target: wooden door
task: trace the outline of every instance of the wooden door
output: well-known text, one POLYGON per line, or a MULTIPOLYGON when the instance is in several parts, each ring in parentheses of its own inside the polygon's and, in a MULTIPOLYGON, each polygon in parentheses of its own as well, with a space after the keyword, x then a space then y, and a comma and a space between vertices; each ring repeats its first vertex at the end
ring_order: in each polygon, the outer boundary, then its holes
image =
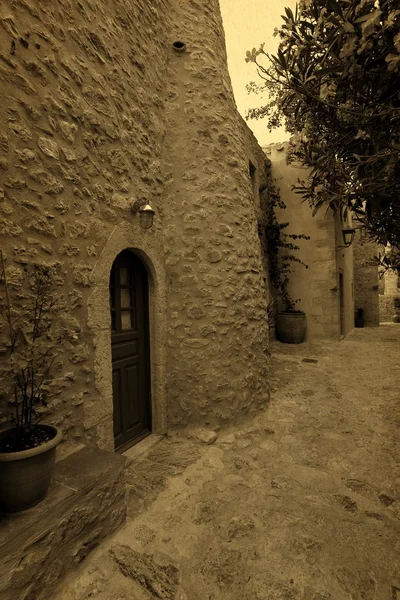
POLYGON ((133 253, 127 250, 120 253, 115 260, 111 271, 110 282, 110 292, 112 360, 112 372, 114 412, 113 414, 115 450, 123 451, 142 439, 151 432, 150 391, 149 336, 148 295, 148 286, 147 273, 141 260, 133 253))

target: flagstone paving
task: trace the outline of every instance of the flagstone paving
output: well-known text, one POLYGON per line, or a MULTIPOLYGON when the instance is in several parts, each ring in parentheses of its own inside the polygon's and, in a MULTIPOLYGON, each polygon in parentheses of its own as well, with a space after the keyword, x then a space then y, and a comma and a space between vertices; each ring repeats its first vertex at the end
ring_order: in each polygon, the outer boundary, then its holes
POLYGON ((177 436, 162 439, 144 455, 131 461, 127 471, 129 513, 127 523, 116 535, 96 549, 66 583, 58 600, 282 600, 400 600, 400 514, 398 431, 400 420, 400 325, 385 324, 380 327, 355 330, 343 342, 307 343, 299 345, 271 344, 271 401, 264 413, 234 428, 221 430, 213 444, 201 443, 201 431, 196 438, 177 436))

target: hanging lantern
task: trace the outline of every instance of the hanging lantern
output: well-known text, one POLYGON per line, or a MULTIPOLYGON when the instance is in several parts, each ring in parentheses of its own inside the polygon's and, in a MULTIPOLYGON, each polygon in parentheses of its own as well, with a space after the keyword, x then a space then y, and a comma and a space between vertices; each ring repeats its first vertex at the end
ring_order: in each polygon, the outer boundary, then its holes
POLYGON ((343 230, 342 228, 342 233, 344 242, 344 246, 347 247, 351 246, 352 243, 354 239, 355 233, 355 229, 353 228, 344 228, 343 230))

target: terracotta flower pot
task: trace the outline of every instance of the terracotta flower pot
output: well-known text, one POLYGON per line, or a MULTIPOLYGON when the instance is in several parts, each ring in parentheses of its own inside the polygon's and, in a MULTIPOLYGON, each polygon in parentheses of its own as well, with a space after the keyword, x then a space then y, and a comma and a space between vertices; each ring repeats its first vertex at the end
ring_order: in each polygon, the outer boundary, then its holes
POLYGON ((276 336, 279 341, 286 343, 301 343, 304 341, 306 332, 306 316, 304 312, 286 312, 282 311, 277 313, 276 318, 276 336))
MULTIPOLYGON (((56 426, 47 425, 40 425, 54 435, 52 439, 37 447, 17 452, 0 453, 0 511, 7 512, 15 512, 29 508, 40 502, 46 495, 52 476, 55 459, 56 449, 62 438, 62 433, 56 426)), ((0 431, 0 438, 4 437, 14 427, 9 427, 0 431)))

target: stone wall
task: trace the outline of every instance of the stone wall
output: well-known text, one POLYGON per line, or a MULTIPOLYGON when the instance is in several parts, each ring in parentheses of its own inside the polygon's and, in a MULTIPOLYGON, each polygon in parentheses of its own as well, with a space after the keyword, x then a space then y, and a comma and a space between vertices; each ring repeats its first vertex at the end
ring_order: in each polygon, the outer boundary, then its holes
POLYGON ((286 205, 286 210, 277 209, 276 213, 279 222, 290 222, 285 232, 296 234, 305 234, 310 236, 310 240, 295 240, 300 249, 293 253, 307 265, 307 269, 302 265, 293 263, 289 287, 289 292, 294 299, 300 299, 296 306, 307 314, 307 339, 311 340, 315 337, 333 339, 340 339, 340 329, 339 271, 344 273, 344 334, 348 333, 354 326, 352 288, 352 263, 351 250, 347 249, 337 252, 337 247, 340 243, 340 225, 332 213, 327 213, 322 209, 313 217, 311 208, 292 189, 292 185, 305 176, 305 169, 292 165, 287 165, 286 160, 287 143, 272 144, 264 149, 272 164, 272 174, 282 199, 286 205))
MULTIPOLYGON (((169 41, 165 31, 169 22, 169 5, 163 0, 148 3, 143 0, 88 1, 83 4, 61 0, 56 3, 35 2, 29 3, 2 2, 0 9, 0 81, 2 86, 0 163, 1 171, 0 234, 9 269, 19 269, 26 260, 56 264, 63 281, 63 291, 66 302, 66 316, 75 334, 73 346, 66 347, 63 362, 53 390, 52 421, 61 427, 69 440, 79 440, 97 425, 107 422, 109 429, 112 406, 98 403, 98 391, 95 386, 96 348, 88 323, 88 299, 95 285, 93 272, 112 233, 121 222, 129 224, 134 236, 139 224, 129 209, 133 200, 149 199, 157 212, 156 226, 147 234, 148 244, 162 257, 161 198, 163 178, 160 160, 165 129, 163 121, 163 94, 169 41)), ((109 445, 109 434, 101 444, 109 445)))
POLYGON ((392 270, 387 270, 383 275, 381 280, 383 284, 381 287, 379 298, 379 318, 380 322, 391 322, 395 312, 394 299, 400 297, 400 274, 392 270))
POLYGON ((379 276, 377 263, 374 259, 378 254, 378 249, 376 244, 370 241, 358 230, 353 243, 354 253, 354 289, 355 309, 361 308, 364 310, 365 326, 379 326, 379 276))
POLYGON ((165 161, 170 167, 165 196, 165 240, 168 306, 168 389, 170 422, 175 425, 202 422, 214 426, 258 407, 265 406, 268 399, 266 301, 254 206, 253 190, 249 174, 249 161, 234 101, 227 69, 222 22, 217 0, 213 0, 199 8, 199 2, 177 3, 173 20, 177 26, 177 37, 185 43, 188 50, 169 62, 166 116, 167 131, 165 147, 165 161))
POLYGON ((400 274, 392 270, 387 270, 384 275, 384 295, 395 296, 400 293, 400 274))
POLYGON ((336 273, 336 284, 339 306, 339 313, 338 317, 339 323, 339 329, 342 335, 346 336, 354 327, 354 263, 353 244, 349 247, 344 247, 344 242, 342 230, 353 226, 352 217, 348 214, 345 220, 338 210, 334 216, 329 217, 334 220, 335 232, 336 273), (340 301, 340 278, 343 286, 342 295, 343 297, 342 302, 343 306, 341 316, 340 301))
POLYGON ((139 254, 148 268, 152 293, 150 314, 152 375, 153 429, 163 434, 168 426, 202 422, 214 425, 264 405, 268 401, 266 298, 254 200, 255 187, 249 175, 249 161, 254 154, 254 139, 250 142, 235 107, 227 67, 222 24, 217 0, 204 5, 192 0, 183 4, 175 0, 89 0, 83 4, 69 0, 20 2, 5 0, 0 7, 0 80, 2 88, 0 150, 0 234, 9 272, 18 286, 18 273, 27 261, 55 264, 62 281, 66 319, 73 336, 66 346, 53 389, 49 419, 63 428, 67 444, 84 439, 112 448, 112 401, 108 279, 111 265, 118 252, 128 247, 139 254), (150 202, 156 213, 154 228, 144 232, 130 209, 133 200, 150 202), (176 39, 186 43, 186 51, 179 54, 171 46, 176 39))
POLYGON ((381 294, 383 295, 379 295, 379 322, 381 323, 388 322, 392 322, 392 318, 395 313, 394 300, 394 296, 385 295, 381 294))

